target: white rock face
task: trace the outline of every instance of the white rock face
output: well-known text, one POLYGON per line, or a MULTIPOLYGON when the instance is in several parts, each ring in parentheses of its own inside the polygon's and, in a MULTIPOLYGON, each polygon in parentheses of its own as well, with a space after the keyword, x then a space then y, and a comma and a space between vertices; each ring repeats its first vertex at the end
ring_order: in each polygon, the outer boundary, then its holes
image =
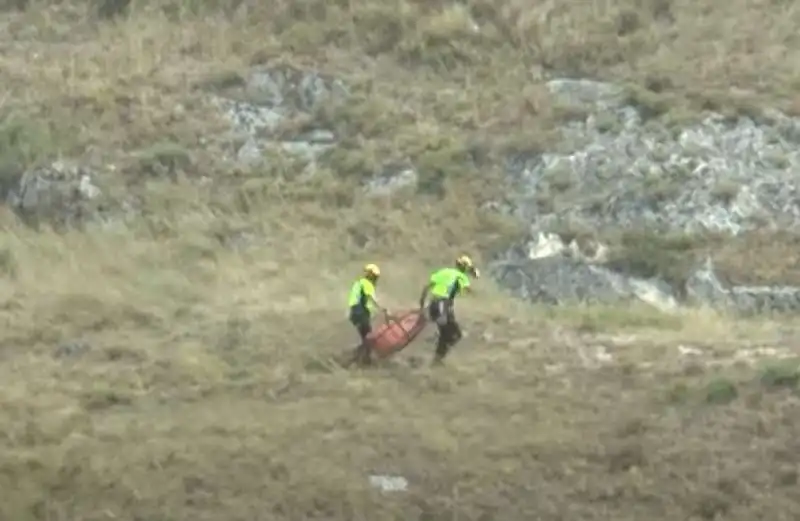
POLYGON ((563 222, 578 223, 588 230, 621 230, 640 229, 683 233, 714 232, 735 236, 754 229, 800 231, 800 120, 772 111, 759 121, 744 117, 733 121, 712 113, 698 123, 675 129, 644 119, 638 107, 629 104, 622 88, 590 80, 552 80, 547 86, 562 104, 585 111, 586 116, 563 126, 561 151, 518 155, 508 160, 507 171, 515 188, 503 210, 530 225, 531 240, 499 258, 492 273, 504 285, 521 297, 548 302, 642 300, 667 310, 677 306, 676 293, 685 293, 688 301, 747 312, 800 311, 800 287, 725 287, 719 280, 710 259, 690 277, 685 288, 673 288, 657 280, 646 281, 604 268, 601 262, 574 255, 549 232, 563 222), (560 207, 541 203, 557 196, 568 191, 572 204, 560 207))

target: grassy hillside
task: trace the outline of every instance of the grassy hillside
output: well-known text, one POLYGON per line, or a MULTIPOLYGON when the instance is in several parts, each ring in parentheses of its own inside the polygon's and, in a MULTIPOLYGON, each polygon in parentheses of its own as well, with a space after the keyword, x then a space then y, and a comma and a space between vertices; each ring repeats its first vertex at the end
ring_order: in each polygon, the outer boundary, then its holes
POLYGON ((796 82, 798 8, 787 2, 627 1, 557 3, 471 2, 467 7, 435 2, 299 1, 129 3, 126 13, 114 2, 1 3, 0 30, 0 164, 4 184, 13 183, 20 170, 61 157, 75 158, 101 171, 104 190, 137 207, 136 217, 126 226, 57 232, 30 229, 9 213, 1 215, 0 408, 0 518, 19 520, 287 520, 698 519, 795 519, 797 512, 797 364, 773 356, 792 353, 795 326, 774 321, 736 321, 701 311, 667 316, 636 309, 539 309, 510 300, 482 280, 479 295, 459 308, 469 335, 440 371, 426 367, 432 351, 428 337, 377 369, 345 371, 334 362, 354 340, 342 307, 347 286, 366 260, 380 263, 385 275, 380 289, 393 309, 412 305, 425 272, 462 251, 480 253, 517 235, 516 225, 477 210, 502 187, 493 160, 510 150, 529 150, 553 140, 552 128, 566 115, 546 94, 542 77, 550 70, 628 83, 632 97, 675 125, 701 106, 741 112, 766 104, 791 109, 796 82), (355 100, 330 115, 352 139, 346 155, 309 183, 290 183, 273 172, 239 172, 222 164, 223 126, 205 93, 241 78, 252 64, 277 62, 318 67, 350 84, 355 100), (352 188, 377 158, 408 156, 423 164, 442 190, 383 200, 361 200, 352 188), (398 474, 409 479, 409 491, 382 494, 369 487, 369 474, 398 474), (180 159, 172 170, 146 168, 170 154, 180 159), (484 151, 486 167, 465 167, 464 156, 484 151))

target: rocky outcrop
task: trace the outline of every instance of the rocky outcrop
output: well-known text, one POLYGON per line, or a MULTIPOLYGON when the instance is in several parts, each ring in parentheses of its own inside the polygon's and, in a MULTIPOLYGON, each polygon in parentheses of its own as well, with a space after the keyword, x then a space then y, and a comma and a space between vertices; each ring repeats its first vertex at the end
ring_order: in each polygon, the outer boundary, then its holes
MULTIPOLYGON (((510 157, 505 168, 514 190, 503 204, 494 206, 530 225, 530 240, 497 257, 489 270, 499 282, 522 299, 551 303, 643 301, 668 311, 683 303, 697 303, 751 312, 800 308, 792 288, 724 287, 710 265, 699 266, 679 288, 671 281, 636 276, 621 269, 596 250, 593 255, 552 233, 566 222, 590 230, 624 230, 634 228, 691 234, 711 231, 736 235, 755 228, 800 229, 797 183, 800 155, 795 149, 800 140, 800 122, 774 111, 764 121, 747 118, 732 120, 712 113, 698 123, 670 128, 649 118, 649 108, 637 104, 623 87, 587 80, 554 79, 547 84, 556 101, 574 116, 563 128, 559 149, 510 157)), ((330 151, 339 150, 341 137, 317 115, 351 101, 351 91, 342 81, 315 71, 283 66, 269 66, 253 70, 235 89, 213 99, 232 127, 232 142, 239 143, 231 159, 238 164, 259 168, 280 156, 303 162, 306 174, 312 176, 316 162, 330 151)), ((418 173, 412 163, 385 164, 363 186, 370 194, 387 195, 418 184, 418 173)))
POLYGON ((665 311, 676 309, 677 302, 670 287, 662 281, 642 279, 615 272, 603 266, 602 246, 598 246, 592 257, 584 253, 574 240, 566 245, 558 235, 541 233, 533 241, 524 247, 520 246, 505 253, 502 259, 495 260, 490 266, 490 274, 513 294, 522 299, 554 305, 563 305, 579 303, 614 303, 642 301, 665 311))
POLYGON ((690 276, 686 284, 686 290, 689 301, 696 304, 707 305, 718 308, 752 314, 778 312, 795 312, 800 310, 800 288, 789 286, 727 286, 719 280, 714 268, 712 260, 708 258, 701 267, 690 276))
MULTIPOLYGON (((630 227, 633 223, 655 229, 690 232, 711 231, 735 234, 747 230, 767 226, 800 229, 798 174, 800 170, 800 121, 773 111, 768 124, 744 117, 734 121, 713 113, 697 124, 671 129, 651 121, 646 123, 635 106, 619 105, 621 97, 608 87, 599 87, 594 111, 588 112, 585 119, 571 122, 563 128, 563 146, 570 150, 563 153, 544 153, 510 158, 507 170, 520 194, 511 205, 511 210, 539 230, 545 229, 559 219, 590 223, 594 227, 630 227), (574 203, 564 208, 542 206, 543 200, 563 198, 568 192, 574 203)), ((561 79, 550 84, 553 92, 567 95, 566 103, 577 104, 561 79)), ((588 86, 578 81, 581 102, 586 103, 588 86)))
MULTIPOLYGON (((337 146, 341 137, 320 118, 315 117, 318 112, 348 102, 351 96, 349 87, 340 80, 313 70, 308 70, 282 65, 254 68, 236 88, 211 98, 231 126, 230 142, 236 143, 231 159, 237 165, 247 168, 262 168, 282 158, 303 163, 304 175, 312 175, 320 157, 337 146)), ((366 180, 363 187, 366 193, 379 196, 392 194, 401 189, 416 186, 418 178, 414 165, 388 163, 379 167, 372 178, 366 180)))
POLYGON ((74 164, 59 161, 46 166, 34 168, 22 174, 17 186, 7 194, 7 203, 25 221, 35 225, 46 222, 57 227, 67 227, 78 226, 97 218, 102 192, 95 183, 95 174, 87 168, 74 164))
POLYGON ((749 315, 780 312, 795 312, 800 310, 800 288, 791 286, 762 286, 730 285, 721 281, 710 257, 688 275, 685 285, 680 291, 658 278, 645 279, 609 269, 602 258, 590 258, 580 252, 575 240, 567 246, 557 234, 540 234, 527 251, 519 245, 490 263, 489 274, 514 296, 528 301, 553 305, 566 305, 580 303, 601 303, 606 304, 639 302, 653 306, 663 311, 671 311, 679 308, 681 304, 710 307, 749 315))
MULTIPOLYGON (((752 229, 800 231, 800 121, 774 111, 759 119, 743 117, 733 120, 714 113, 691 125, 670 127, 649 119, 648 108, 637 103, 624 88, 590 80, 550 80, 550 92, 573 116, 564 126, 558 150, 510 156, 505 167, 512 189, 505 201, 492 206, 529 225, 529 238, 493 259, 488 272, 519 298, 556 305, 578 302, 645 302, 667 311, 684 304, 698 304, 751 313, 800 310, 800 287, 736 286, 721 281, 710 257, 678 283, 651 276, 636 275, 609 257, 611 245, 600 242, 588 245, 555 233, 566 223, 594 232, 637 229, 694 234, 710 231, 735 236, 752 229)), ((268 66, 254 69, 211 98, 231 128, 227 141, 236 144, 228 160, 237 165, 253 168, 256 176, 265 164, 289 158, 292 170, 313 176, 315 164, 327 153, 346 153, 353 140, 345 141, 332 109, 353 101, 349 86, 338 79, 315 71, 286 66, 268 66)), ((73 164, 58 162, 26 172, 8 193, 7 203, 28 222, 75 226, 101 217, 103 196, 93 171, 73 164)), ((418 172, 413 162, 387 159, 363 185, 368 194, 385 195, 418 185, 418 172)))
POLYGON ((541 242, 544 235, 568 223, 591 231, 640 229, 687 234, 711 232, 733 236, 755 229, 800 231, 800 121, 772 110, 759 120, 743 117, 734 120, 712 113, 698 123, 671 128, 646 119, 646 110, 634 104, 624 90, 615 86, 586 80, 554 80, 548 84, 552 94, 574 113, 583 115, 564 125, 561 151, 518 155, 508 159, 507 172, 515 191, 502 209, 530 226, 531 239, 511 252, 500 255, 493 266, 495 277, 512 291, 531 300, 560 303, 570 300, 614 302, 620 299, 638 299, 635 288, 646 287, 659 303, 685 295, 689 302, 752 312, 800 310, 800 287, 725 287, 718 279, 710 260, 687 277, 686 287, 671 287, 662 281, 647 281, 559 252, 541 258, 524 253, 541 242))
POLYGON ((279 130, 291 119, 309 115, 328 103, 341 102, 349 96, 349 91, 345 84, 339 80, 319 73, 286 66, 253 69, 236 90, 227 94, 231 97, 214 96, 213 100, 232 127, 231 141, 240 143, 235 152, 235 161, 246 166, 262 166, 271 153, 287 153, 310 162, 334 145, 336 137, 330 129, 320 128, 306 129, 288 138, 280 135, 279 130))

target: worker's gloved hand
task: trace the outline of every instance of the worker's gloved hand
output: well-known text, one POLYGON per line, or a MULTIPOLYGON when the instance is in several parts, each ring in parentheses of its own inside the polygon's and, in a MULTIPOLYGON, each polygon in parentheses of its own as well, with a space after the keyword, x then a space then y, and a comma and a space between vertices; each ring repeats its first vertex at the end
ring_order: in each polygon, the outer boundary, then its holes
POLYGON ((478 268, 474 268, 473 271, 474 277, 477 278, 475 279, 480 278, 480 272, 478 268))

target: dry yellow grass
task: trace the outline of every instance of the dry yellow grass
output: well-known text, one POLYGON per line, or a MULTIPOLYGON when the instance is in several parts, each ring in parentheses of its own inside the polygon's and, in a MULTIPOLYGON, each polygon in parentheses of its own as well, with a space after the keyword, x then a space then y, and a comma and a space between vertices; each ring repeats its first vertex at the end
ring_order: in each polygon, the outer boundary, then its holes
MULTIPOLYGON (((462 302, 461 312, 469 335, 442 370, 428 369, 431 348, 426 338, 377 369, 344 371, 335 362, 354 339, 341 310, 343 292, 361 260, 319 240, 312 227, 275 232, 275 241, 295 240, 286 251, 267 243, 242 255, 214 247, 200 225, 206 217, 196 214, 173 229, 175 237, 156 241, 145 233, 39 234, 8 226, 2 238, 9 274, 3 288, 1 423, 5 439, 0 455, 3 519, 363 519, 485 519, 495 517, 669 519, 725 513, 732 520, 771 515, 784 520, 797 513, 792 445, 795 435, 796 397, 785 392, 767 394, 745 367, 721 369, 744 396, 727 405, 709 405, 705 389, 717 371, 681 357, 678 345, 707 350, 699 359, 730 360, 737 350, 766 343, 783 347, 773 322, 734 322, 703 312, 668 317, 645 310, 598 309, 566 310, 532 309, 499 295, 489 282, 482 282, 480 299, 462 302), (400 474, 410 481, 409 492, 384 495, 368 488, 369 474, 400 474), (300 259, 327 259, 311 266, 300 259)), ((427 266, 415 259, 379 258, 387 275, 382 290, 393 308, 411 304, 417 290, 405 282, 421 279, 427 266)))
MULTIPOLYGON (((274 241, 293 241, 286 251, 267 243, 241 255, 214 247, 200 225, 206 217, 195 214, 168 239, 117 233, 38 235, 8 225, 2 238, 9 274, 4 284, 0 414, 5 439, 0 454, 3 519, 386 519, 464 519, 513 518, 654 519, 773 516, 785 520, 796 514, 794 450, 796 398, 787 392, 767 393, 747 368, 704 369, 702 360, 731 360, 737 350, 765 343, 783 348, 779 323, 733 322, 705 312, 666 317, 647 310, 596 309, 564 310, 532 309, 499 295, 488 281, 480 283, 481 296, 460 308, 469 335, 444 369, 428 369, 431 347, 425 338, 395 359, 372 370, 344 371, 335 362, 354 339, 341 310, 343 291, 362 260, 318 239, 311 227, 275 232, 274 241), (727 406, 706 403, 716 370, 733 379, 742 396, 727 406), (400 474, 410 481, 409 492, 384 495, 368 488, 369 474, 400 474), (678 345, 707 351, 695 359, 681 357, 678 345), (299 259, 327 259, 313 265, 299 259)), ((387 273, 382 290, 392 307, 408 306, 417 295, 407 281, 419 280, 428 266, 414 259, 376 257, 387 273)))
POLYGON ((477 252, 512 235, 515 227, 477 212, 486 184, 455 178, 443 200, 359 201, 346 180, 325 176, 299 187, 273 179, 237 178, 217 164, 219 123, 195 85, 211 76, 243 72, 249 64, 275 58, 321 66, 351 82, 364 98, 340 116, 363 133, 365 148, 376 154, 424 154, 424 142, 437 139, 459 153, 476 140, 496 146, 530 146, 545 139, 558 113, 542 90, 540 71, 547 67, 627 81, 682 113, 698 103, 739 109, 765 102, 788 106, 796 86, 798 7, 791 3, 743 1, 603 2, 472 2, 483 36, 468 32, 466 10, 439 3, 296 1, 243 2, 236 13, 224 17, 227 3, 134 4, 129 18, 94 21, 92 3, 32 4, 25 11, 0 14, 0 79, 8 95, 0 99, 4 116, 3 166, 12 169, 63 154, 106 166, 109 190, 133 190, 143 201, 143 216, 125 228, 56 234, 25 229, 9 215, 1 216, 0 371, 0 520, 301 520, 683 519, 790 520, 798 516, 795 369, 788 361, 763 371, 735 359, 748 347, 795 348, 792 325, 769 320, 737 321, 702 310, 666 316, 642 309, 541 309, 510 300, 485 280, 459 310, 469 335, 440 371, 427 368, 431 350, 426 338, 374 370, 343 371, 334 361, 354 341, 342 309, 346 288, 365 260, 380 262, 385 272, 381 290, 391 308, 412 305, 426 271, 464 250, 477 252), (213 176, 225 190, 184 180, 142 179, 130 154, 167 142, 184 147, 192 158, 186 177, 213 176), (405 475, 411 485, 405 493, 380 494, 366 481, 372 473, 405 475), (221 244, 235 235, 251 245, 240 252, 221 244), (372 239, 359 247, 356 234, 372 239))

